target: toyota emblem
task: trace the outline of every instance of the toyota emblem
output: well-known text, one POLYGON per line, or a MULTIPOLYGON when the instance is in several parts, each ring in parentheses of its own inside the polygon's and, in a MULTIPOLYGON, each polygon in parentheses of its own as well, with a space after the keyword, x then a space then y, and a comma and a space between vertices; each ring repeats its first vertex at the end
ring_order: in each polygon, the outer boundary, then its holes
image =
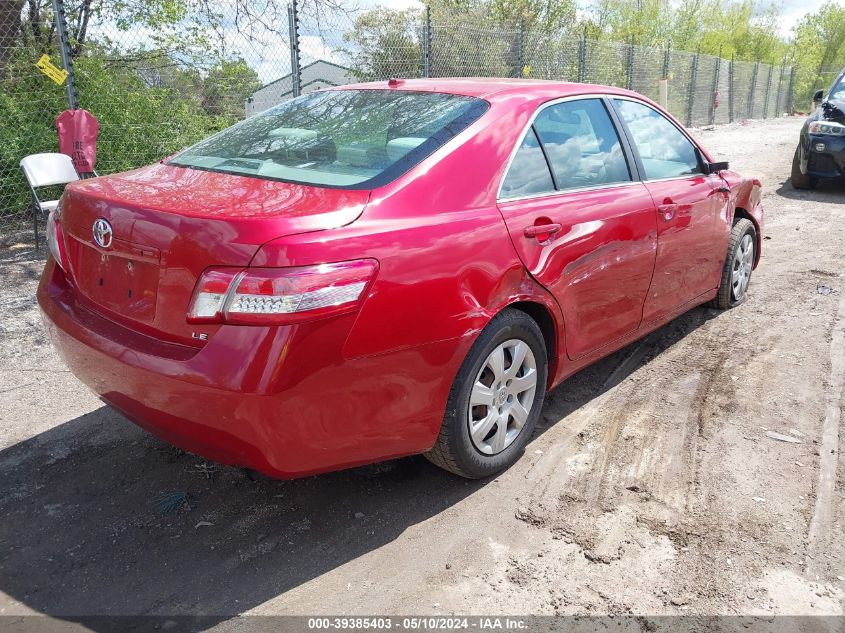
POLYGON ((105 219, 99 218, 94 223, 92 228, 94 241, 102 248, 109 248, 112 242, 113 236, 113 231, 109 222, 105 219))

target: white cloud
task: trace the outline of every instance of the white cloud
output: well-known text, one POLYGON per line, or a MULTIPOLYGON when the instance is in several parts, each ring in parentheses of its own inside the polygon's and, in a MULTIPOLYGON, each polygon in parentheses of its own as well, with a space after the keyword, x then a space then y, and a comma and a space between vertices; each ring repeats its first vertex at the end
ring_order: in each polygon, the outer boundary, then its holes
MULTIPOLYGON (((782 10, 782 14, 779 31, 781 36, 790 38, 793 34, 793 29, 805 15, 817 12, 824 4, 823 0, 782 0, 779 4, 782 10)), ((845 0, 834 0, 835 4, 845 7, 845 0)))

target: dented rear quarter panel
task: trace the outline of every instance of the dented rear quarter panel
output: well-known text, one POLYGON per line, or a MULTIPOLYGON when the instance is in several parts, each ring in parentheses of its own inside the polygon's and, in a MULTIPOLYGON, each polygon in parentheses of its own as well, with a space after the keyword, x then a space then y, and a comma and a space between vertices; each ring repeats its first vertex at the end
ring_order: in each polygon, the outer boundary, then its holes
POLYGON ((760 180, 755 177, 746 177, 732 171, 725 171, 720 174, 731 189, 731 198, 732 204, 729 208, 732 213, 731 222, 735 216, 737 210, 745 211, 750 217, 755 226, 757 234, 757 245, 755 263, 755 269, 759 262, 762 254, 762 243, 764 239, 765 224, 764 219, 764 208, 762 202, 762 186, 760 180))

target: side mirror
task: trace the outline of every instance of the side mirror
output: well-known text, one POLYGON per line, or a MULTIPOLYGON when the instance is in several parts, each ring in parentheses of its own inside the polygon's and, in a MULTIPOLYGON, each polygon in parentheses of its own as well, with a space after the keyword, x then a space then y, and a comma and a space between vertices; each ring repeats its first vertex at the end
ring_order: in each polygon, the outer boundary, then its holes
POLYGON ((704 162, 704 170, 706 174, 712 174, 729 169, 729 164, 726 160, 721 162, 704 162))
POLYGON ((818 90, 814 93, 813 98, 813 102, 814 104, 818 104, 822 102, 824 98, 824 91, 822 90, 818 90))

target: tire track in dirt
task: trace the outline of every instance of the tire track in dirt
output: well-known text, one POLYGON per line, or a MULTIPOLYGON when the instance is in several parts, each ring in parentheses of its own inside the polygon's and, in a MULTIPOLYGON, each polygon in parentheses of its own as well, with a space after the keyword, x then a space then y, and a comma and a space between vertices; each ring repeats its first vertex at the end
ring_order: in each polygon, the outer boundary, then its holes
MULTIPOLYGON (((633 383, 622 406, 616 407, 606 426, 592 458, 596 466, 589 471, 580 496, 588 502, 607 505, 623 491, 645 495, 651 501, 658 501, 675 514, 683 514, 688 504, 689 489, 695 483, 695 468, 698 439, 707 423, 705 419, 705 403, 721 374, 727 353, 724 349, 713 352, 710 348, 719 345, 710 343, 711 333, 695 337, 694 350, 686 349, 687 345, 663 350, 661 358, 645 367, 639 386, 633 383)), ((653 349, 656 342, 653 338, 649 344, 653 349)))
MULTIPOLYGON (((607 410, 618 410, 623 407, 620 401, 625 398, 631 386, 622 384, 631 372, 635 370, 650 352, 653 340, 650 336, 635 345, 607 374, 598 390, 599 395, 555 424, 566 424, 566 429, 562 436, 558 435, 553 443, 529 466, 524 475, 531 491, 530 504, 545 507, 548 502, 556 502, 559 492, 557 487, 566 476, 561 474, 560 470, 569 468, 568 460, 578 453, 577 438, 607 410)), ((556 401, 567 387, 566 382, 555 390, 546 406, 544 418, 559 419, 560 404, 556 401)))
POLYGON ((698 553, 689 541, 720 531, 719 525, 710 525, 709 499, 702 493, 699 478, 702 462, 697 449, 702 438, 708 441, 717 434, 720 411, 733 406, 734 388, 724 369, 731 352, 724 346, 724 332, 714 328, 698 328, 709 313, 700 311, 674 323, 669 329, 647 337, 626 355, 604 382, 615 386, 580 409, 575 427, 576 445, 564 450, 558 447, 536 463, 552 463, 553 467, 533 468, 527 474, 543 492, 529 501, 532 511, 521 519, 579 547, 588 564, 622 564, 646 567, 648 579, 665 605, 682 604, 693 591, 715 597, 730 593, 714 585, 712 567, 693 565, 676 575, 674 563, 657 572, 658 562, 667 550, 659 539, 665 538, 687 562, 698 553), (651 355, 654 362, 643 363, 651 355))
POLYGON ((838 457, 838 442, 841 414, 843 386, 845 382, 845 294, 839 301, 838 311, 831 335, 830 351, 831 367, 826 401, 825 416, 821 437, 818 482, 815 506, 808 533, 808 548, 812 562, 808 567, 808 573, 814 576, 821 572, 818 568, 819 554, 829 540, 834 513, 834 497, 838 457))

